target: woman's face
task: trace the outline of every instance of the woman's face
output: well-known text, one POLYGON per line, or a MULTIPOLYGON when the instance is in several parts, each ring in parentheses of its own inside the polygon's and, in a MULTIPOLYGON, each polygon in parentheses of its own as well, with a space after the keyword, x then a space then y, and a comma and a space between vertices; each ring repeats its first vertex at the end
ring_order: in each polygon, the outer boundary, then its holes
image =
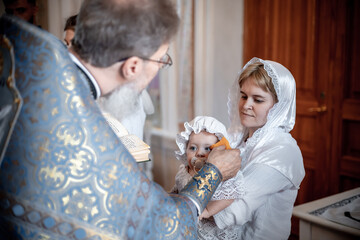
POLYGON ((270 92, 266 92, 255 84, 253 79, 251 78, 245 80, 245 81, 242 85, 240 93, 239 108, 239 112, 242 125, 249 128, 249 137, 251 137, 254 132, 259 128, 265 125, 267 120, 267 116, 269 111, 273 106, 275 102, 270 92))
POLYGON ((187 159, 189 166, 190 166, 192 170, 194 166, 192 165, 191 160, 195 157, 201 159, 207 159, 208 156, 211 150, 210 151, 210 146, 218 142, 218 138, 214 134, 203 131, 195 135, 194 131, 190 136, 186 151, 187 159))

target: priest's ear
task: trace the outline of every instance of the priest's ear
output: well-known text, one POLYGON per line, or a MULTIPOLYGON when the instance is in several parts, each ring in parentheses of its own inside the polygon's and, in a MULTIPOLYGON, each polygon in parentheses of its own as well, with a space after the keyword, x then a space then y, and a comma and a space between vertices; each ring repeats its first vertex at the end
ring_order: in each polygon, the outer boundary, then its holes
POLYGON ((138 57, 134 56, 125 60, 119 69, 121 77, 122 77, 126 80, 136 80, 140 73, 143 71, 144 63, 142 59, 138 57))

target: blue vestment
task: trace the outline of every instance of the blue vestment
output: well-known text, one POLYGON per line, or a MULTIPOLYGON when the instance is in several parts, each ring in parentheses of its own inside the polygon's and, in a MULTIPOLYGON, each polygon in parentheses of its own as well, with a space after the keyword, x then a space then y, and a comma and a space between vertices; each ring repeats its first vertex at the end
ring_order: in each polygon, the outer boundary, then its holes
POLYGON ((106 123, 91 94, 87 82, 70 59, 66 47, 55 37, 37 27, 15 18, 4 15, 0 21, 0 34, 9 39, 13 46, 15 58, 15 79, 23 101, 23 105, 1 164, 0 177, 0 239, 19 239, 196 239, 197 208, 201 211, 206 205, 221 180, 221 174, 215 166, 208 163, 179 195, 169 195, 158 185, 148 179, 138 167, 136 162, 106 123))

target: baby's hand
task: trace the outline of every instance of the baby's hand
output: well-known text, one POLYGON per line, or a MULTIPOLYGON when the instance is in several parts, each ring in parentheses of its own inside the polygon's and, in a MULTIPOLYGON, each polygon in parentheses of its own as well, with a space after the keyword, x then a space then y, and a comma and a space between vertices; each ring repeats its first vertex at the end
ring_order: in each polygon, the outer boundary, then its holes
POLYGON ((192 168, 188 167, 188 173, 193 177, 196 173, 192 168))
POLYGON ((201 215, 199 216, 199 220, 202 220, 203 218, 207 218, 211 217, 211 215, 206 208, 205 208, 201 215))

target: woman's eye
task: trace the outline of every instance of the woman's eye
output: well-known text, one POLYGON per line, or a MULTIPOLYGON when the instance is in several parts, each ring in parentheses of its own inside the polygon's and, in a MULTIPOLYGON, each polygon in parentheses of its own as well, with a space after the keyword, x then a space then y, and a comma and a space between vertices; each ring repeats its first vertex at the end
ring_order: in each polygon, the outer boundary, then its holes
POLYGON ((261 99, 255 99, 256 104, 257 103, 260 103, 265 102, 261 99))
POLYGON ((210 147, 206 147, 205 150, 205 151, 210 152, 211 151, 210 147))
POLYGON ((242 95, 241 98, 242 99, 247 99, 247 96, 246 95, 242 95))

